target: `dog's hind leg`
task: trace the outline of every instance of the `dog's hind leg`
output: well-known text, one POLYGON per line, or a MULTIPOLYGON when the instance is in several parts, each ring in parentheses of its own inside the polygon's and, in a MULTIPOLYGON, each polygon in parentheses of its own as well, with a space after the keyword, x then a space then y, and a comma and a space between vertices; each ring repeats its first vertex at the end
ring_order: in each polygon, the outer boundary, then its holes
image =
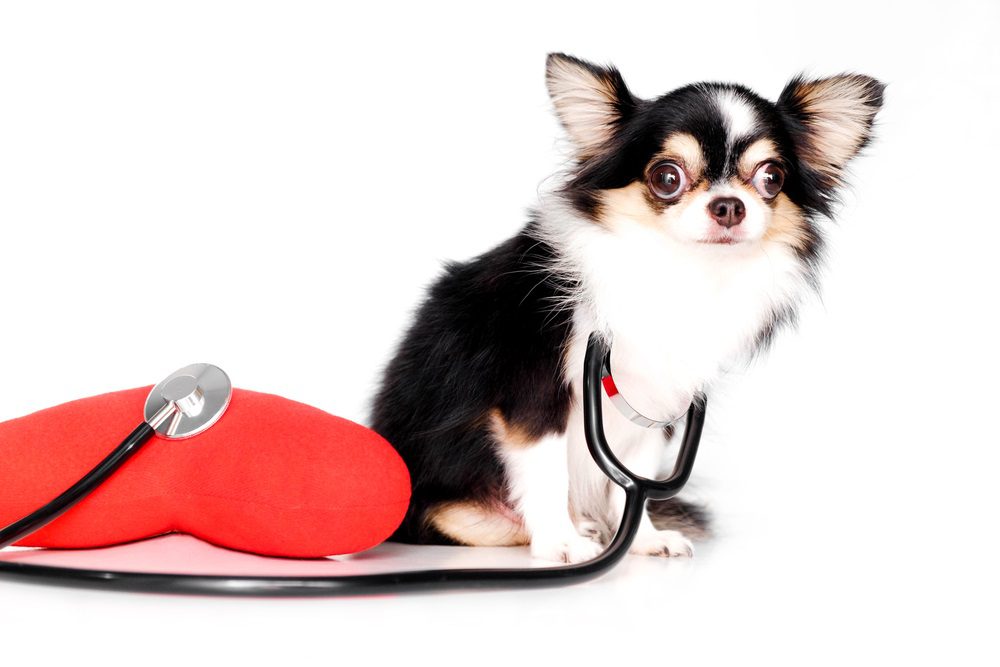
POLYGON ((475 501, 453 501, 440 503, 429 508, 425 516, 426 521, 440 533, 460 544, 472 546, 517 546, 530 544, 530 537, 520 519, 508 508, 475 501))

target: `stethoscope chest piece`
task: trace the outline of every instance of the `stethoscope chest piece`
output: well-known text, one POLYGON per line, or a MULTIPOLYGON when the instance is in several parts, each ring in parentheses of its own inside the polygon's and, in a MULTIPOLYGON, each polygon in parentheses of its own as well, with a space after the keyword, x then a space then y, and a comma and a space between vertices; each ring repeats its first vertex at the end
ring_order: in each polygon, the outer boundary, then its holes
POLYGON ((171 439, 190 438, 208 429, 222 416, 229 404, 232 394, 232 384, 227 374, 217 366, 201 363, 187 366, 173 373, 154 387, 147 398, 144 409, 145 420, 153 427, 158 435, 171 439), (166 409, 172 405, 177 407, 171 410, 166 409))

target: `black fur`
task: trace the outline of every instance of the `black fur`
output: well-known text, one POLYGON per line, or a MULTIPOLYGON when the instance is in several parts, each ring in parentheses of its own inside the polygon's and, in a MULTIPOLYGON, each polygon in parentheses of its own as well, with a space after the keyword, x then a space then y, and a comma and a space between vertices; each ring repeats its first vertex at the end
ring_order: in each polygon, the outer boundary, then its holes
POLYGON ((490 410, 499 409, 503 417, 536 436, 566 430, 571 392, 562 380, 562 361, 572 313, 560 308, 559 301, 567 296, 569 287, 552 276, 553 249, 531 236, 532 221, 520 234, 467 263, 450 265, 434 285, 386 371, 376 402, 371 426, 397 448, 412 474, 413 502, 395 539, 418 542, 449 542, 422 521, 427 508, 440 501, 464 499, 496 500, 504 498, 505 474, 494 450, 489 421, 490 410))

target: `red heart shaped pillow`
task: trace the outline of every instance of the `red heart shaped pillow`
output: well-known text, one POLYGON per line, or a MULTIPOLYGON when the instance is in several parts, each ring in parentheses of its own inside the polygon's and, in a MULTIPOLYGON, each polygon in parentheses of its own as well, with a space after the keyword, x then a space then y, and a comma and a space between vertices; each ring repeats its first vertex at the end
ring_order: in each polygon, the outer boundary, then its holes
MULTIPOLYGON (((170 532, 185 532, 222 547, 266 555, 307 558, 352 553, 375 546, 390 536, 405 515, 410 495, 409 475, 402 460, 388 442, 369 429, 318 409, 273 395, 235 389, 228 412, 211 429, 184 441, 155 437, 100 488, 56 521, 19 543, 20 547, 91 548, 132 541, 170 532)), ((144 402, 150 388, 139 388, 75 401, 0 424, 0 527, 42 506, 79 479, 110 452, 141 420, 144 402)))

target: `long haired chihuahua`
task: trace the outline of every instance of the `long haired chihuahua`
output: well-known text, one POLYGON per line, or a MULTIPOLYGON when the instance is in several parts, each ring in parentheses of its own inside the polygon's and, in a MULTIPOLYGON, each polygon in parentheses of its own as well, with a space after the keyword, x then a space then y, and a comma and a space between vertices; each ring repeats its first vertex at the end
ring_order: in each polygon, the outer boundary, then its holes
MULTIPOLYGON (((592 331, 612 345, 613 382, 637 412, 663 423, 676 418, 726 370, 765 348, 778 327, 791 321, 800 300, 814 287, 822 246, 821 219, 830 215, 847 164, 869 142, 884 85, 869 77, 850 73, 817 80, 793 78, 773 104, 740 85, 709 83, 690 85, 649 101, 632 95, 618 71, 554 53, 547 60, 547 88, 573 149, 573 163, 555 191, 545 194, 519 234, 469 262, 451 264, 432 287, 386 371, 374 405, 372 426, 398 449, 412 473, 412 505, 395 538, 409 542, 475 545, 529 545, 533 557, 575 563, 598 555, 623 512, 624 494, 604 477, 590 457, 584 440, 581 398, 584 352, 592 331)), ((649 506, 631 551, 650 555, 692 555, 691 541, 706 531, 706 513, 694 504, 673 500, 649 506)), ((617 455, 634 473, 657 477, 673 428, 642 429, 616 410, 606 396, 605 427, 617 455)))

